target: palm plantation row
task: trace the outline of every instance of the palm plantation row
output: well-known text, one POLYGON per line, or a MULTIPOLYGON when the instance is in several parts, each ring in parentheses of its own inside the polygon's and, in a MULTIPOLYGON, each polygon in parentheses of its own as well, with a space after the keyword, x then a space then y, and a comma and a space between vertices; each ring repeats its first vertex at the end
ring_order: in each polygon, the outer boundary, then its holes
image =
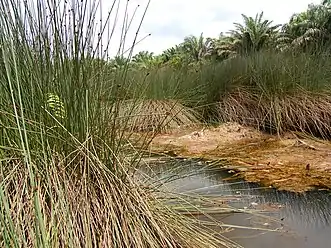
MULTIPOLYGON (((265 19, 262 12, 253 17, 242 15, 243 23, 234 23, 234 29, 226 33, 222 33, 216 38, 205 38, 202 33, 199 37, 193 36, 186 37, 182 43, 170 48, 166 50, 160 55, 155 55, 151 52, 145 51, 140 52, 131 59, 132 64, 139 67, 148 68, 165 65, 175 65, 179 66, 185 64, 214 60, 221 61, 240 55, 247 55, 256 52, 268 50, 285 52, 286 51, 299 52, 316 50, 320 51, 328 45, 330 45, 331 39, 331 5, 328 1, 324 1, 321 5, 310 5, 306 11, 299 13, 293 15, 287 24, 282 25, 273 23, 273 21, 265 19)), ((118 66, 125 63, 124 59, 117 57, 112 62, 113 65, 118 66)))

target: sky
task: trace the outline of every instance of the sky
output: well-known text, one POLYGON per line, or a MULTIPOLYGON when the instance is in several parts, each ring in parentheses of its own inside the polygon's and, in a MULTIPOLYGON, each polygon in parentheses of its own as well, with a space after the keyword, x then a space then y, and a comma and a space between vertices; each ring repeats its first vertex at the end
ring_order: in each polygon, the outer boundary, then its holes
MULTIPOLYGON (((148 6, 149 0, 129 0, 127 15, 131 18, 136 8, 137 10, 127 35, 125 48, 129 48, 132 44, 138 30, 137 40, 147 37, 134 46, 134 53, 145 50, 159 54, 164 50, 182 42, 185 37, 191 35, 199 36, 203 31, 204 37, 217 37, 221 32, 225 33, 233 28, 233 22, 242 22, 242 14, 253 17, 263 10, 265 19, 272 20, 274 24, 283 24, 287 22, 293 14, 306 10, 309 4, 313 3, 318 4, 322 0, 280 0, 276 1, 266 0, 230 0, 226 1, 222 0, 151 0, 148 6), (141 27, 139 28, 140 22, 144 18, 141 27), (146 14, 143 18, 144 13, 147 8, 146 14)), ((121 21, 125 12, 125 1, 122 1, 119 11, 119 19, 116 30, 112 38, 112 44, 110 54, 114 54, 119 44, 121 21)), ((104 12, 109 8, 112 1, 108 0, 102 0, 102 8, 104 12)))

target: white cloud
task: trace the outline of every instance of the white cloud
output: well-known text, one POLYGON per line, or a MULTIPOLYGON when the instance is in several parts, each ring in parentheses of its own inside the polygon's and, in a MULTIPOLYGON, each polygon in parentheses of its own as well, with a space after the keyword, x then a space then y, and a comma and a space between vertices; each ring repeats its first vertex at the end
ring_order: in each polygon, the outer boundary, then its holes
MULTIPOLYGON (((141 38, 151 33, 151 37, 150 35, 136 46, 135 51, 146 50, 158 53, 181 42, 185 36, 192 35, 199 35, 202 31, 206 37, 216 37, 221 32, 226 32, 233 27, 233 22, 242 22, 241 13, 250 16, 254 16, 259 12, 264 11, 264 16, 266 19, 273 20, 275 24, 281 24, 287 22, 293 13, 304 11, 310 3, 320 4, 321 0, 280 0, 276 1, 266 0, 233 0, 229 1, 219 0, 152 0, 138 36, 141 38)), ((135 33, 139 25, 140 20, 146 7, 148 0, 129 0, 129 15, 132 15, 137 5, 140 5, 135 16, 131 30, 127 40, 131 45, 135 33)), ((114 47, 119 39, 119 33, 114 35, 114 47)), ((124 13, 124 5, 123 3, 120 12, 124 13)), ((103 5, 107 5, 108 0, 103 0, 103 5)))

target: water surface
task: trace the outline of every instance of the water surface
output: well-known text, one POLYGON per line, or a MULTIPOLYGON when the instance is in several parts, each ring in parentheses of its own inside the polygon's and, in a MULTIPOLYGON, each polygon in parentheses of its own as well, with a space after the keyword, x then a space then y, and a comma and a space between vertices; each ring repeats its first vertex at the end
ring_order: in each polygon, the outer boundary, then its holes
POLYGON ((276 220, 275 221, 245 213, 218 214, 213 216, 219 221, 229 225, 240 226, 232 228, 232 230, 224 235, 236 241, 243 246, 249 248, 280 248, 326 248, 331 247, 331 196, 330 192, 324 191, 317 191, 300 194, 276 190, 271 188, 265 188, 258 185, 239 180, 228 181, 227 179, 231 176, 226 170, 211 168, 204 163, 194 160, 165 160, 149 167, 145 167, 141 170, 158 182, 168 181, 164 186, 169 190, 185 194, 200 194, 206 196, 217 196, 231 199, 228 204, 234 207, 247 210, 247 211, 259 209, 270 210, 266 214, 276 220), (271 229, 280 231, 273 231, 251 230, 244 227, 271 229))

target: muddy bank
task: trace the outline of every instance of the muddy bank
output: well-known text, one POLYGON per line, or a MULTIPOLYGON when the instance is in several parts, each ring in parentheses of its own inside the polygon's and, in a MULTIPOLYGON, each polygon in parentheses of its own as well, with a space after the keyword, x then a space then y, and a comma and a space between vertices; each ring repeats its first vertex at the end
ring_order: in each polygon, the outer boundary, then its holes
POLYGON ((299 134, 290 133, 279 137, 263 133, 252 128, 245 127, 235 123, 226 123, 217 127, 209 128, 200 128, 185 130, 178 130, 171 133, 158 135, 153 141, 150 146, 151 152, 164 152, 172 156, 193 157, 197 157, 209 160, 221 160, 240 172, 236 175, 243 177, 246 181, 255 182, 285 190, 300 192, 310 190, 316 188, 331 189, 331 142, 305 137, 299 134))

